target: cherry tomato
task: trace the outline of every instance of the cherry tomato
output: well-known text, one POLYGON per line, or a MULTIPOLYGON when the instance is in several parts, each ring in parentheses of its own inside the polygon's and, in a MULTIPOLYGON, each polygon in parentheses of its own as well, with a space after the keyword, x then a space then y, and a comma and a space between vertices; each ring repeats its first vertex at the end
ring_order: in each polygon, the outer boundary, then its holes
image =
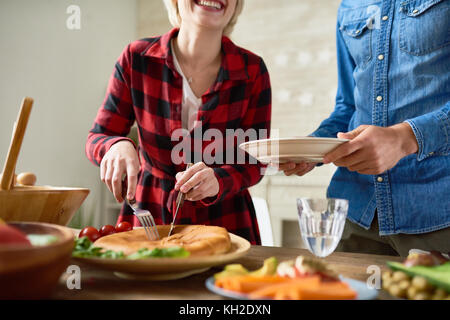
POLYGON ((133 230, 133 226, 129 223, 125 221, 121 221, 116 227, 116 232, 122 232, 129 231, 133 230))
POLYGON ((81 238, 85 236, 89 238, 90 241, 94 242, 99 238, 101 237, 100 232, 95 228, 91 226, 90 226, 83 228, 79 234, 79 238, 81 238))
POLYGON ((114 226, 110 225, 105 225, 100 229, 100 233, 101 237, 112 234, 116 233, 116 230, 114 226))

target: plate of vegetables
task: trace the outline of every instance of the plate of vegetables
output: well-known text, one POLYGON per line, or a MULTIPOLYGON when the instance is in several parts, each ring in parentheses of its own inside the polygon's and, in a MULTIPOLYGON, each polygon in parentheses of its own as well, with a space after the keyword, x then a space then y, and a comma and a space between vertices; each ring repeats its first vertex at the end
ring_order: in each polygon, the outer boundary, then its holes
POLYGON ((207 256, 190 256, 190 252, 181 247, 158 248, 150 249, 143 248, 132 254, 126 255, 120 251, 105 250, 95 245, 95 241, 104 236, 114 233, 131 231, 133 228, 128 222, 122 222, 115 227, 111 226, 104 226, 98 230, 90 226, 80 230, 74 230, 74 233, 78 233, 78 238, 75 239, 75 245, 72 254, 72 258, 82 263, 102 269, 113 271, 115 275, 122 278, 129 279, 157 281, 158 280, 173 280, 183 278, 194 274, 203 272, 214 266, 228 263, 245 255, 250 248, 250 243, 246 240, 240 237, 230 233, 231 249, 227 253, 207 256))
POLYGON ((435 251, 430 252, 412 251, 403 263, 393 262, 386 263, 391 270, 382 274, 382 283, 383 289, 396 298, 414 300, 450 300, 450 262, 449 258, 440 253, 435 251))
POLYGON ((247 300, 252 299, 295 300, 369 300, 377 298, 377 291, 368 287, 365 283, 352 279, 345 278, 338 275, 325 263, 317 259, 303 256, 299 256, 294 260, 284 261, 279 264, 275 257, 267 258, 259 270, 250 271, 239 264, 232 264, 225 266, 224 270, 207 279, 205 285, 211 291, 226 298, 247 300))

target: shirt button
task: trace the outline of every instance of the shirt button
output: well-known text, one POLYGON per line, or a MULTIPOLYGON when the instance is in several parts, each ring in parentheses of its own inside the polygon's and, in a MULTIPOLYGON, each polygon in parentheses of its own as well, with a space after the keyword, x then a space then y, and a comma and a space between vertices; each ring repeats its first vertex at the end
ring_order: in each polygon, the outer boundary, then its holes
POLYGON ((377 180, 377 181, 381 183, 382 181, 383 183, 383 178, 382 177, 378 177, 377 180))
POLYGON ((379 56, 378 54, 378 60, 383 60, 384 59, 384 55, 380 54, 379 56))
POLYGON ((376 99, 379 103, 380 102, 383 100, 383 97, 381 96, 377 96, 376 99))
POLYGON ((427 155, 429 156, 433 156, 434 154, 434 152, 431 152, 427 155))
POLYGON ((356 30, 355 33, 355 34, 359 34, 361 31, 360 30, 356 30))
POLYGON ((418 9, 414 9, 412 13, 415 14, 419 12, 419 10, 418 9))
POLYGON ((388 16, 383 16, 382 19, 384 21, 388 20, 388 16))

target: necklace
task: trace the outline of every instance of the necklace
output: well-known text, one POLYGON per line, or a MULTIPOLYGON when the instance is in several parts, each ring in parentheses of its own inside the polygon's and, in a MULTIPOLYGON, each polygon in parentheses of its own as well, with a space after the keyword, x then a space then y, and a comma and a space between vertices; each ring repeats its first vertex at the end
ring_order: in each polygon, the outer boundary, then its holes
MULTIPOLYGON (((184 76, 189 84, 192 84, 194 80, 194 77, 197 73, 197 75, 202 72, 205 72, 205 68, 201 69, 203 70, 199 70, 192 73, 188 76, 187 74, 189 73, 181 71, 185 74, 184 75, 184 76)), ((174 57, 175 58, 175 62, 179 68, 181 70, 186 69, 186 67, 183 68, 181 65, 182 65, 182 63, 177 57, 175 50, 174 40, 172 40, 171 43, 172 48, 174 57)))

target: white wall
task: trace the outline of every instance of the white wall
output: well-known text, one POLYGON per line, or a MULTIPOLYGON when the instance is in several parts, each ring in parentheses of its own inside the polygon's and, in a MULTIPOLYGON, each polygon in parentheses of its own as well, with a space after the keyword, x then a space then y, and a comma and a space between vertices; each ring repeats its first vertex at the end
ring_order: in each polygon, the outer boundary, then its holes
POLYGON ((137 7, 135 0, 0 0, 0 162, 2 166, 9 146, 13 123, 16 119, 20 103, 24 96, 29 96, 35 99, 34 105, 17 166, 16 172, 31 171, 36 173, 39 185, 70 186, 90 187, 91 193, 85 203, 86 211, 98 210, 98 205, 100 183, 98 169, 88 162, 84 152, 85 139, 104 96, 107 83, 116 59, 127 44, 136 39, 137 7), (66 21, 69 16, 66 12, 67 7, 74 4, 81 8, 81 30, 67 30, 66 21))

